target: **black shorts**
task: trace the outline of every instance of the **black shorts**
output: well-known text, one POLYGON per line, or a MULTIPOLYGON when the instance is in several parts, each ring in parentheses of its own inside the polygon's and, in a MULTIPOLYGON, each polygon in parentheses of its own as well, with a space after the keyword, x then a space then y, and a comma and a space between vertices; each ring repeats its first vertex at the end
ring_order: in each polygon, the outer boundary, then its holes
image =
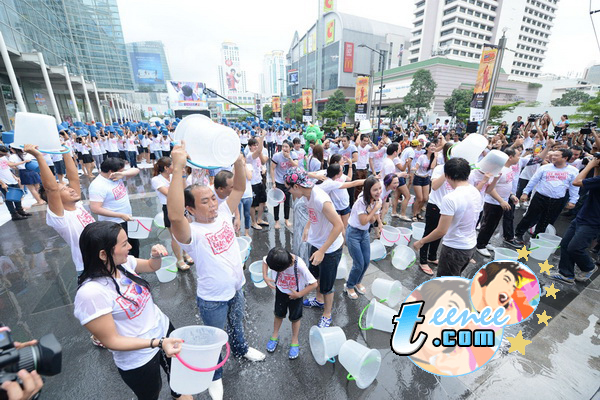
POLYGON ((265 187, 264 185, 261 181, 260 183, 252 185, 253 199, 251 207, 257 207, 261 204, 266 202, 267 201, 267 197, 265 187))
POLYGON ((163 157, 170 157, 171 150, 162 150, 163 157))
MULTIPOLYGON (((325 295, 333 292, 334 285, 336 278, 338 266, 342 255, 342 246, 339 249, 331 253, 326 253, 322 261, 319 265, 315 266, 311 263, 309 266, 309 270, 314 277, 319 280, 319 289, 321 293, 325 295)), ((311 245, 309 257, 319 249, 311 245)))
POLYGON ((88 164, 88 163, 92 163, 94 162, 93 157, 89 154, 83 154, 82 157, 83 163, 88 164))
POLYGON ((430 185, 431 181, 430 177, 429 176, 425 177, 420 177, 422 176, 415 175, 413 179, 413 186, 426 186, 430 185))
POLYGON ((406 178, 402 178, 404 177, 400 178, 399 179, 399 184, 398 188, 399 187, 406 185, 406 178))
POLYGON ((276 287, 276 293, 274 309, 274 313, 275 317, 284 319, 289 313, 288 319, 292 322, 300 320, 302 316, 303 302, 303 298, 290 299, 288 294, 282 292, 276 287))
POLYGON ((64 160, 57 160, 59 161, 54 161, 55 173, 58 175, 64 175, 66 174, 66 170, 64 162, 64 160))
POLYGON ((163 219, 165 228, 170 228, 171 226, 170 221, 168 216, 168 212, 167 205, 162 205, 163 215, 163 219))
POLYGON ((119 157, 124 160, 128 160, 127 159, 126 151, 124 150, 119 150, 119 157))
POLYGON ((155 160, 156 158, 154 152, 151 152, 150 154, 150 158, 151 160, 155 160))

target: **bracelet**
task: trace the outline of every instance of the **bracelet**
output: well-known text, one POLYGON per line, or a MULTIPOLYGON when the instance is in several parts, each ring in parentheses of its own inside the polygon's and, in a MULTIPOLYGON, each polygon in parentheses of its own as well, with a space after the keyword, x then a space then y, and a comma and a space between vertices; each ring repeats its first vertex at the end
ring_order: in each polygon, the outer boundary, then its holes
POLYGON ((151 255, 150 259, 160 259, 163 257, 159 255, 157 256, 155 256, 151 255))
POLYGON ((152 349, 154 348, 153 343, 154 340, 156 340, 156 338, 152 338, 150 342, 150 348, 152 349))
POLYGON ((162 337, 159 341, 158 348, 163 349, 163 340, 166 338, 162 337))

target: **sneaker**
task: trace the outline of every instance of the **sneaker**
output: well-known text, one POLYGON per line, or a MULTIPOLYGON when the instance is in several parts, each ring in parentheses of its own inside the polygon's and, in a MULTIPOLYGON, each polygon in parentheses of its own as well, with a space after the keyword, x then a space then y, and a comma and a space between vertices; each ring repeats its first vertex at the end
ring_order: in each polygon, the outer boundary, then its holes
POLYGON ((487 258, 491 257, 491 253, 485 248, 481 249, 477 248, 476 251, 483 256, 487 258))
POLYGON ((299 344, 292 344, 290 345, 289 354, 289 359, 293 360, 294 359, 298 358, 300 350, 299 344))
POLYGON ((313 307, 323 309, 324 307, 324 303, 319 302, 316 300, 316 296, 315 298, 308 298, 303 301, 303 306, 306 307, 311 308, 313 307))
POLYGON ((26 212, 23 210, 17 210, 17 213, 22 216, 27 217, 31 217, 33 214, 26 212))
POLYGON ((209 396, 210 396, 212 400, 221 400, 223 399, 224 391, 223 386, 222 379, 217 379, 219 380, 212 381, 208 388, 209 396))
POLYGON ((558 272, 554 273, 552 273, 547 276, 550 278, 567 284, 572 285, 574 284, 574 278, 570 278, 566 277, 560 273, 558 272))
POLYGON ((489 243, 486 247, 486 249, 490 251, 494 251, 495 248, 496 247, 490 244, 489 243))
POLYGON ((525 208, 525 209, 529 207, 529 201, 526 201, 522 203, 522 207, 525 208))
POLYGON ((519 209, 520 207, 520 203, 516 203, 518 204, 515 204, 515 209, 519 209))
POLYGON ((526 244, 523 237, 521 236, 515 236, 515 238, 513 240, 515 244, 519 247, 520 247, 526 244))
POLYGON ((519 248, 519 247, 515 241, 514 239, 505 239, 504 238, 503 243, 514 248, 519 248))
POLYGON ((317 327, 320 328, 325 328, 330 326, 332 322, 332 318, 327 318, 323 316, 322 316, 319 321, 317 327))
POLYGON ((266 356, 265 354, 251 347, 249 347, 247 352, 244 356, 247 360, 255 362, 264 360, 266 356))
POLYGON ((273 353, 276 349, 278 345, 278 338, 275 338, 271 337, 268 342, 266 346, 266 349, 269 353, 273 353))
POLYGON ((582 271, 577 274, 576 274, 574 279, 579 282, 585 282, 590 279, 591 279, 592 275, 598 270, 598 267, 596 265, 593 270, 588 272, 584 272, 582 271))
POLYGON ((16 213, 11 215, 11 220, 14 221, 23 220, 27 219, 27 217, 20 215, 16 213))

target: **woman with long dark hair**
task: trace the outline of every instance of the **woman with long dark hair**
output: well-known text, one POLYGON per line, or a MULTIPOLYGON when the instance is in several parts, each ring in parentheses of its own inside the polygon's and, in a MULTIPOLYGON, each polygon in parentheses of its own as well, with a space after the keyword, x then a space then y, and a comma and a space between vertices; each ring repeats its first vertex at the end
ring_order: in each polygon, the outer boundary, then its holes
POLYGON ((36 201, 33 206, 45 205, 46 203, 41 197, 39 193, 41 178, 39 172, 27 168, 27 164, 32 161, 34 161, 34 157, 29 154, 25 154, 21 149, 12 148, 13 153, 8 160, 8 167, 17 167, 19 174, 20 184, 26 186, 36 201))
POLYGON ((361 283, 370 262, 370 250, 369 229, 372 223, 376 221, 382 205, 381 197, 382 187, 381 183, 376 177, 372 176, 364 181, 363 191, 354 204, 348 222, 348 226, 345 235, 349 253, 353 260, 353 264, 346 284, 344 289, 351 299, 358 299, 357 293, 366 294, 366 289, 361 283))
POLYGON ((413 221, 421 221, 425 219, 420 215, 422 206, 427 203, 429 198, 429 192, 431 181, 431 175, 436 163, 435 145, 431 142, 425 145, 425 153, 423 154, 417 159, 413 184, 415 195, 415 200, 413 206, 413 221))
MULTIPOLYGON (((74 303, 74 313, 82 325, 87 329, 107 348, 113 353, 113 359, 124 382, 129 386, 139 399, 158 399, 162 384, 160 373, 161 366, 169 378, 170 358, 181 350, 182 339, 167 337, 174 329, 167 316, 154 304, 149 288, 149 283, 140 277, 137 273, 154 272, 161 267, 161 257, 168 253, 162 245, 152 246, 151 259, 140 259, 128 255, 131 248, 126 233, 118 223, 103 221, 87 225, 81 234, 79 244, 83 256, 84 270, 78 280, 79 285, 74 303)), ((191 400, 193 396, 181 395, 171 391, 173 398, 191 400)))
POLYGON ((324 151, 322 145, 315 145, 312 149, 312 155, 308 158, 307 165, 307 172, 315 172, 324 169, 324 151))

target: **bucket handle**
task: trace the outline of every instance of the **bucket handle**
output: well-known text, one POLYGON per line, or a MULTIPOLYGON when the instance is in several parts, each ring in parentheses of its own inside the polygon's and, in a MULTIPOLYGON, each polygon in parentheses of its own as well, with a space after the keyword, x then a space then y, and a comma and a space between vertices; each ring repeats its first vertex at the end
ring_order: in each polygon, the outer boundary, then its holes
POLYGON ((144 229, 149 232, 152 230, 150 229, 149 229, 145 226, 143 225, 139 219, 134 220, 137 221, 140 226, 144 229))
POLYGON ((398 233, 398 238, 395 240, 390 240, 387 238, 386 238, 384 233, 385 231, 383 228, 381 231, 381 235, 384 239, 388 241, 388 242, 395 243, 399 240, 402 235, 401 233, 398 233))
MULTIPOLYGON (((369 307, 371 303, 369 303, 362 311, 359 317, 359 319, 358 324, 360 329, 365 331, 373 329, 373 327, 363 328, 362 323, 362 319, 364 314, 369 307)), ((381 303, 387 301, 387 299, 383 299, 378 301, 381 303)))
POLYGON ((195 167, 203 169, 213 170, 218 169, 223 167, 213 166, 203 166, 198 164, 194 162, 189 159, 186 159, 187 163, 190 164, 195 167))
POLYGON ((407 266, 407 269, 412 267, 415 263, 417 259, 416 255, 415 257, 411 263, 407 266))
POLYGON ((532 251, 540 248, 540 246, 535 247, 531 248, 530 247, 529 251, 532 251))
POLYGON ((351 381, 355 381, 356 379, 356 378, 352 376, 353 375, 349 373, 347 376, 347 380, 351 381))
POLYGON ((328 359, 327 362, 334 363, 336 362, 335 357, 332 357, 328 359))
POLYGON ((228 341, 224 344, 226 344, 226 355, 222 362, 213 367, 207 368, 201 368, 195 367, 189 364, 182 359, 179 354, 175 354, 175 356, 182 364, 183 365, 189 369, 196 372, 211 372, 216 370, 222 367, 228 359, 230 355, 230 346, 228 341))
POLYGON ((254 280, 252 276, 252 274, 250 274, 250 277, 251 281, 257 284, 263 282, 264 280, 264 278, 258 281, 254 280))
MULTIPOLYGON (((55 155, 61 154, 65 154, 70 152, 71 150, 72 149, 65 145, 62 145, 62 149, 59 151, 49 151, 38 149, 41 153, 50 154, 57 154, 55 155)), ((11 143, 11 147, 23 150, 25 146, 21 145, 12 145, 11 143)))

